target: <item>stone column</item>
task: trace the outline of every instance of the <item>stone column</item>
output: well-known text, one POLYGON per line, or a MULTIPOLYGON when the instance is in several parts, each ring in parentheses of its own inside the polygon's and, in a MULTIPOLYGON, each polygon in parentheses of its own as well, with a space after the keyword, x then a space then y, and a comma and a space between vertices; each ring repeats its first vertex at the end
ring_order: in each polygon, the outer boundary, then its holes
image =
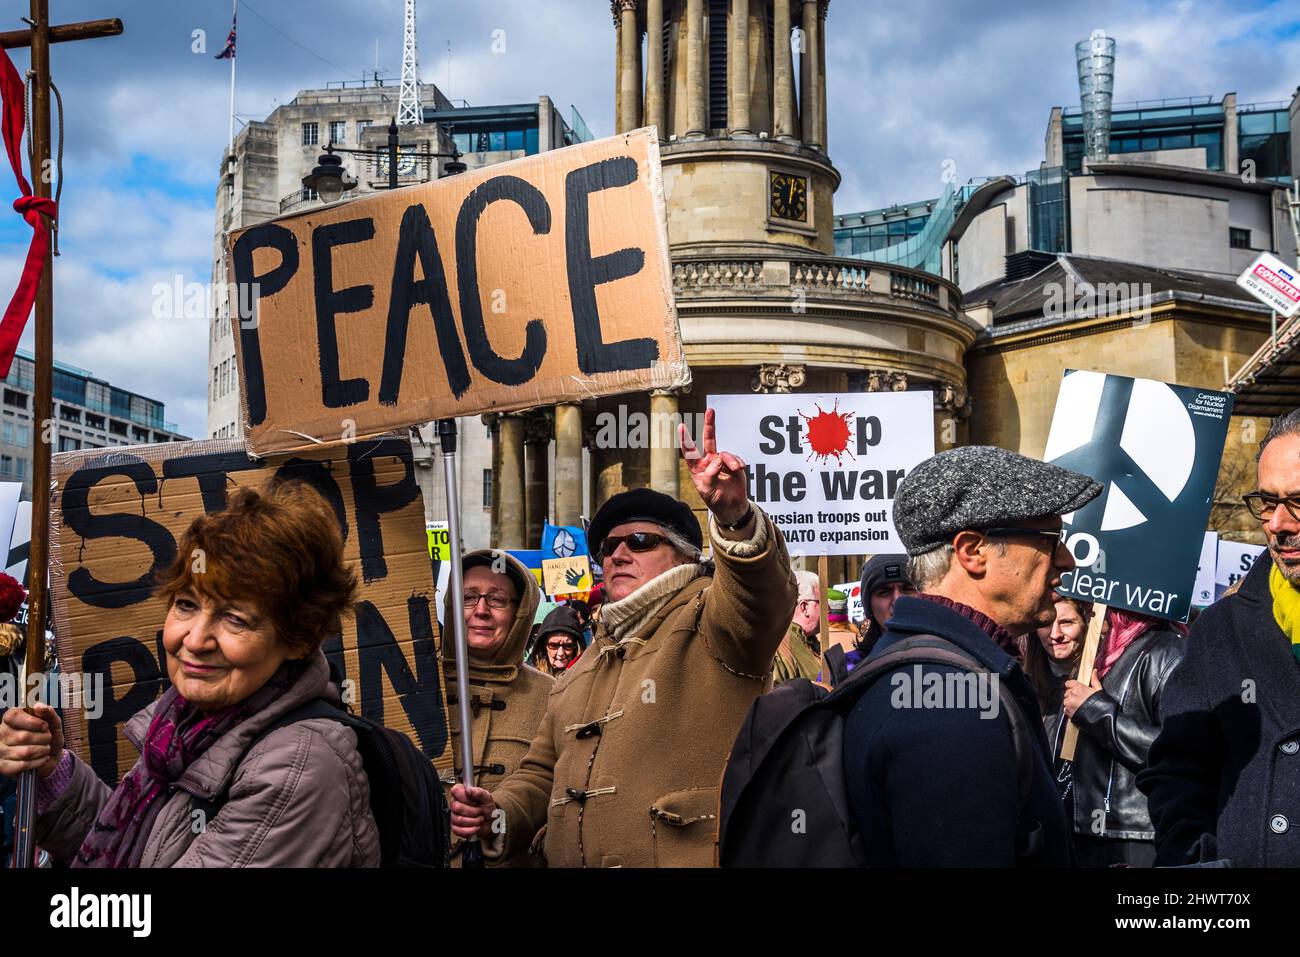
POLYGON ((802 51, 800 56, 801 90, 800 110, 802 139, 805 145, 816 148, 820 145, 817 129, 820 115, 819 92, 821 87, 818 49, 820 45, 818 6, 817 0, 806 0, 802 5, 802 51))
POLYGON ((498 421, 498 428, 500 452, 500 469, 496 477, 499 490, 499 538, 496 547, 517 549, 526 547, 526 511, 524 474, 525 460, 524 437, 525 421, 521 413, 505 413, 498 421))
POLYGON ((704 0, 687 0, 687 89, 688 105, 687 136, 702 137, 708 133, 708 123, 704 69, 704 0))
POLYGON ((791 31, 791 0, 774 0, 773 43, 773 133, 777 139, 791 140, 795 138, 794 80, 790 45, 791 31))
POLYGON ((731 83, 729 109, 731 134, 752 135, 750 111, 749 26, 749 0, 732 0, 731 7, 730 79, 731 83))
POLYGON ((616 41, 616 54, 614 59, 615 81, 613 87, 615 99, 615 132, 621 132, 625 129, 623 117, 622 103, 623 35, 620 24, 619 0, 611 0, 611 9, 616 41))
POLYGON ((824 152, 829 152, 828 139, 827 110, 826 49, 826 33, 825 26, 828 9, 828 4, 819 4, 819 17, 817 26, 818 48, 818 60, 817 64, 818 82, 817 86, 818 108, 818 142, 824 152))
POLYGON ((553 427, 550 419, 545 412, 538 412, 526 417, 524 429, 525 459, 525 484, 526 548, 539 548, 543 529, 549 511, 548 504, 549 450, 553 427))
POLYGON ((639 67, 640 37, 637 22, 637 0, 619 0, 620 28, 620 74, 621 132, 637 128, 640 124, 641 102, 641 80, 639 67))
POLYGON ((580 404, 566 403, 555 405, 555 500, 552 512, 552 523, 558 525, 577 525, 580 521, 583 504, 582 475, 582 413, 580 404))
POLYGON ((647 52, 645 106, 645 124, 657 126, 660 139, 666 140, 668 135, 665 123, 663 35, 664 31, 663 0, 648 0, 647 17, 647 52))
POLYGON ((677 425, 680 421, 678 410, 678 397, 674 391, 661 389, 650 392, 650 464, 650 488, 677 498, 679 490, 678 473, 678 462, 677 425))

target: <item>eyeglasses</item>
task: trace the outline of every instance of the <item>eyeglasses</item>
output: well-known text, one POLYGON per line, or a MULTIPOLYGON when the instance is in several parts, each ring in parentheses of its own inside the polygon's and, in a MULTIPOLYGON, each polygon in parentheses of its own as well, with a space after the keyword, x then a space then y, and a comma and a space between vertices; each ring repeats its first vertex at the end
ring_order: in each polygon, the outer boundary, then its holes
POLYGON ((466 610, 476 609, 481 599, 486 601, 490 609, 499 610, 503 609, 514 603, 514 599, 500 593, 480 594, 466 591, 463 595, 463 603, 466 610))
POLYGON ((1054 548, 1063 543, 1060 530, 1046 530, 1021 527, 992 527, 981 530, 986 537, 1038 537, 1044 540, 1050 540, 1054 548))
POLYGON ((602 562, 614 554, 620 545, 625 543, 630 551, 638 553, 648 552, 669 541, 665 535, 649 532, 639 531, 619 536, 610 535, 605 537, 598 552, 597 559, 602 562))
POLYGON ((571 652, 575 650, 575 642, 571 640, 548 641, 546 645, 547 650, 552 652, 565 651, 571 652))
POLYGON ((1291 519, 1300 521, 1300 514, 1296 514, 1300 506, 1300 500, 1289 498, 1281 498, 1263 493, 1255 492, 1242 496, 1243 501, 1253 516, 1258 520, 1266 522, 1272 518, 1279 504, 1283 505, 1291 519))

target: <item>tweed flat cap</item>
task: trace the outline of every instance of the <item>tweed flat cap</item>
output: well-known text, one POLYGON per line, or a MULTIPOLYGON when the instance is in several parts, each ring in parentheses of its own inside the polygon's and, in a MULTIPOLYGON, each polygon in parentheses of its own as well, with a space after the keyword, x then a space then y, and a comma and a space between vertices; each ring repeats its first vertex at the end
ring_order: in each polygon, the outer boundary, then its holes
POLYGON ((957 532, 1069 513, 1087 504, 1101 493, 1103 487, 1088 476, 993 446, 969 446, 950 449, 920 463, 903 479, 894 502, 894 523, 909 556, 921 555, 947 543, 957 532))

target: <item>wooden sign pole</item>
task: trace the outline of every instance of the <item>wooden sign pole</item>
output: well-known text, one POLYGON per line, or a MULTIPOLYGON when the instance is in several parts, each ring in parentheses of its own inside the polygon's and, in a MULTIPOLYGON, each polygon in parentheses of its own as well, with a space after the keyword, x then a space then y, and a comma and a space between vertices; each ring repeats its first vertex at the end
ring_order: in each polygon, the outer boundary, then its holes
POLYGON ((826 555, 820 555, 818 559, 819 595, 819 642, 822 654, 824 657, 830 647, 829 631, 828 566, 828 559, 826 555))
MULTIPOLYGON (((1097 603, 1093 608, 1093 616, 1090 620, 1082 651, 1077 679, 1081 683, 1087 685, 1091 683, 1096 655, 1099 645, 1101 630, 1107 611, 1107 605, 1097 603)), ((1070 719, 1063 738, 1060 754, 1062 760, 1073 762, 1080 728, 1070 719)))
MULTIPOLYGON (((35 301, 35 392, 33 414, 32 520, 29 560, 29 616, 26 631, 26 677, 45 673, 46 583, 49 549, 50 445, 54 438, 48 427, 52 420, 53 285, 52 262, 54 243, 51 234, 51 253, 46 259, 35 301)), ((30 30, 0 33, 0 42, 5 48, 31 46, 32 112, 29 135, 33 153, 31 176, 35 196, 47 198, 51 196, 50 74, 49 43, 118 35, 122 33, 122 21, 113 19, 50 27, 47 0, 30 0, 30 30)), ((27 869, 35 864, 34 832, 36 772, 20 774, 18 785, 14 866, 27 869)))

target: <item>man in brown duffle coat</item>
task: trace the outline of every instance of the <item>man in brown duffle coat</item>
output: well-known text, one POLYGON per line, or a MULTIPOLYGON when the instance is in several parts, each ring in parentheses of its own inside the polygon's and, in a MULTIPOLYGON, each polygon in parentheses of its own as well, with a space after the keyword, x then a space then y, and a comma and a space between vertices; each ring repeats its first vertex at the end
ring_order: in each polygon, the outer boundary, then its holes
POLYGON ((682 428, 682 445, 694 484, 709 511, 713 564, 700 562, 701 530, 689 506, 661 493, 641 488, 613 496, 596 514, 587 537, 603 571, 607 597, 593 644, 553 685, 542 727, 518 769, 493 790, 452 788, 452 829, 461 839, 480 835, 487 859, 518 854, 545 827, 541 840, 549 866, 712 866, 719 783, 730 747, 753 700, 769 687, 773 657, 790 621, 796 590, 783 537, 767 515, 747 500, 745 464, 733 454, 717 451, 712 410, 707 416, 699 455, 682 428))

